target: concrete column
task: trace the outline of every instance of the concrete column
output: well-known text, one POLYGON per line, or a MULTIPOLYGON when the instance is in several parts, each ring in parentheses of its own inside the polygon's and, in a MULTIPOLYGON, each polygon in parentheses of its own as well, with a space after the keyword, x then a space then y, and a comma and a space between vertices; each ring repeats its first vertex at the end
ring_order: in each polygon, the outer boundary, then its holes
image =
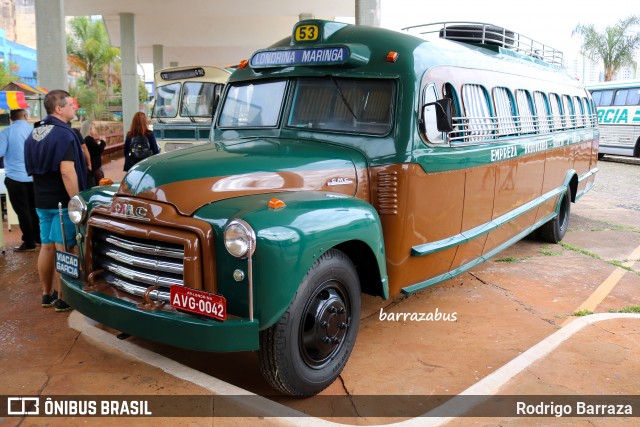
POLYGON ((154 73, 164 68, 163 49, 163 45, 153 45, 152 48, 154 73))
POLYGON ((131 13, 120 13, 121 59, 122 100, 123 114, 123 120, 124 130, 128 129, 135 113, 139 110, 138 89, 139 79, 137 71, 137 51, 135 29, 135 16, 131 13))
POLYGON ((66 41, 64 15, 64 0, 35 0, 36 33, 38 85, 50 90, 59 89, 68 90, 66 41))
POLYGON ((381 0, 355 0, 355 5, 356 25, 381 26, 381 0))

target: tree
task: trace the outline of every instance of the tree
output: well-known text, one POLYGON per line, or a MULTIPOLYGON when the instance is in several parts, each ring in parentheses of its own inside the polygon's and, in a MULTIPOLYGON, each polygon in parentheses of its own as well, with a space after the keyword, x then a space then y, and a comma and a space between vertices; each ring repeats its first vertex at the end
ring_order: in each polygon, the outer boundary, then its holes
POLYGON ((119 56, 119 49, 111 46, 109 40, 103 21, 94 21, 88 17, 80 16, 70 20, 71 33, 67 37, 67 52, 72 63, 84 71, 85 75, 85 82, 87 87, 92 87, 97 74, 101 71, 119 56))
POLYGON ((1 62, 0 65, 0 88, 1 88, 12 82, 16 81, 17 82, 21 80, 20 78, 13 73, 12 64, 14 64, 10 62, 8 67, 5 68, 1 62))
POLYGON ((628 65, 635 66, 634 55, 637 49, 640 48, 640 32, 633 33, 633 27, 640 25, 640 16, 631 16, 621 20, 616 24, 612 26, 607 26, 602 33, 598 32, 593 24, 578 24, 571 35, 579 35, 582 39, 581 53, 587 57, 594 61, 603 63, 605 71, 605 81, 610 81, 619 69, 623 66, 628 65))
POLYGON ((149 99, 149 94, 146 87, 144 80, 140 77, 138 80, 138 85, 139 103, 142 104, 148 101, 149 99))

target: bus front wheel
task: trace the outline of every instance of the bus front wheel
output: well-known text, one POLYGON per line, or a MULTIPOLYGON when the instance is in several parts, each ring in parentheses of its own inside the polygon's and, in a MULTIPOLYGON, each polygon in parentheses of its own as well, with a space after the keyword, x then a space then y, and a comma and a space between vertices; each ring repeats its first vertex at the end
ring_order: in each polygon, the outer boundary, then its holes
POLYGON ((562 196, 558 213, 556 217, 544 224, 540 228, 540 237, 545 241, 551 243, 557 243, 561 241, 565 235, 568 227, 571 205, 571 191, 568 187, 566 191, 562 196))
POLYGON ((314 264, 305 277, 288 309, 277 323, 261 332, 259 358, 262 374, 272 387, 287 394, 297 396, 313 396, 328 386, 338 377, 345 365, 354 346, 360 320, 360 284, 356 270, 349 258, 343 252, 333 249, 323 254, 314 264))

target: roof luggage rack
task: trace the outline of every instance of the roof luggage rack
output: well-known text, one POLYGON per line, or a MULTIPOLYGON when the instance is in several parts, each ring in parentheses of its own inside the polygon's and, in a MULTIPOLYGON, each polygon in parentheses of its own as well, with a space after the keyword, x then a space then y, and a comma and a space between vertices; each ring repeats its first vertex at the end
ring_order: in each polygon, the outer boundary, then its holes
POLYGON ((437 34, 440 38, 478 45, 495 46, 533 58, 555 66, 562 66, 563 53, 556 49, 533 40, 516 32, 491 24, 476 22, 438 22, 434 23, 406 27, 402 30, 423 36, 437 34))

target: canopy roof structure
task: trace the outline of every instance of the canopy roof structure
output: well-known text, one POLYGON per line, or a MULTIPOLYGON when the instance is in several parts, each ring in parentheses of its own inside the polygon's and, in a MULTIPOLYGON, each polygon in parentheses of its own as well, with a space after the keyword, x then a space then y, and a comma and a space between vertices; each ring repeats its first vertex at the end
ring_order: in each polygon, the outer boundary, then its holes
POLYGON ((355 0, 307 0, 303 2, 288 0, 275 0, 267 2, 256 0, 191 0, 187 2, 147 0, 64 0, 64 11, 66 16, 102 15, 113 46, 120 46, 121 40, 119 13, 131 13, 135 15, 136 38, 138 63, 152 63, 154 46, 163 47, 163 67, 190 65, 216 65, 223 66, 237 64, 240 60, 248 58, 255 50, 265 47, 290 35, 294 24, 303 16, 332 20, 341 17, 354 17, 355 0))
POLYGON ((27 95, 43 95, 48 93, 48 90, 43 88, 39 86, 31 86, 24 83, 18 82, 11 82, 2 88, 0 90, 5 91, 16 91, 21 92, 27 95))

